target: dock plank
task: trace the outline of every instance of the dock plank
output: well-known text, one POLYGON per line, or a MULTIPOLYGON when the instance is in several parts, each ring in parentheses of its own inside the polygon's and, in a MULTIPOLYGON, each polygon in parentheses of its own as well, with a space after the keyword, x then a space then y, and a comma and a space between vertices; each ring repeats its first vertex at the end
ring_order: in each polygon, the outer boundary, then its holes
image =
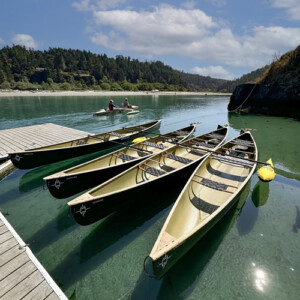
POLYGON ((37 285, 41 283, 44 279, 40 272, 37 269, 12 289, 2 297, 3 300, 20 299, 21 299, 32 291, 37 285))
POLYGON ((0 256, 0 267, 1 267, 16 257, 21 254, 25 251, 25 248, 18 245, 15 246, 4 253, 0 256))
POLYGON ((0 235, 1 235, 8 231, 7 227, 5 226, 1 226, 0 224, 0 235))
POLYGON ((16 271, 18 273, 12 273, 2 280, 0 282, 0 298, 11 290, 30 275, 31 274, 37 270, 37 268, 32 264, 29 261, 23 265, 16 271))
MULTIPOLYGON (((52 292, 52 290, 45 280, 43 281, 21 300, 38 300, 47 298, 52 292)), ((58 300, 58 297, 57 298, 58 300)))
POLYGON ((4 230, 0 237, 0 299, 51 299, 56 300, 58 299, 67 300, 67 298, 33 254, 29 247, 24 242, 5 218, 0 211, 0 227, 2 231, 5 226, 9 231, 4 230))
POLYGON ((23 252, 22 254, 16 257, 10 261, 6 264, 1 267, 0 268, 0 281, 2 280, 9 275, 13 273, 22 266, 29 261, 30 261, 29 257, 23 252))
POLYGON ((59 299, 57 295, 53 292, 51 294, 47 296, 48 297, 44 299, 46 300, 58 300, 59 299))
POLYGON ((0 255, 1 255, 15 246, 19 244, 18 243, 12 236, 12 238, 1 244, 0 245, 0 255))
POLYGON ((0 244, 1 244, 10 239, 13 237, 11 233, 8 231, 0 235, 0 244))
POLYGON ((17 151, 46 146, 68 141, 85 137, 91 133, 87 132, 78 130, 51 123, 42 124, 22 127, 9 129, 0 130, 0 138, 1 142, 0 151, 0 157, 8 157, 8 153, 17 151))

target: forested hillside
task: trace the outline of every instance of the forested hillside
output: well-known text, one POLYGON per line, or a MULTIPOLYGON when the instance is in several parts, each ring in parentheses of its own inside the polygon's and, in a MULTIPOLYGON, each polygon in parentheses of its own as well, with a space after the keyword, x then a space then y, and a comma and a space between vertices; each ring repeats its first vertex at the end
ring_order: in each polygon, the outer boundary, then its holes
MULTIPOLYGON (((141 62, 136 59, 119 55, 114 58, 110 58, 104 54, 94 54, 88 51, 75 50, 71 49, 51 48, 48 50, 43 51, 28 49, 22 46, 3 47, 0 51, 0 89, 17 89, 21 90, 32 89, 59 90, 83 90, 87 89, 98 90, 110 90, 114 91, 123 90, 129 90, 133 91, 138 90, 149 91, 153 90, 168 91, 213 91, 232 92, 234 88, 241 81, 230 81, 192 74, 182 72, 175 70, 159 61, 149 62, 141 62)), ((258 70, 258 75, 247 77, 243 76, 240 80, 253 80, 253 78, 261 76, 262 72, 258 70)))

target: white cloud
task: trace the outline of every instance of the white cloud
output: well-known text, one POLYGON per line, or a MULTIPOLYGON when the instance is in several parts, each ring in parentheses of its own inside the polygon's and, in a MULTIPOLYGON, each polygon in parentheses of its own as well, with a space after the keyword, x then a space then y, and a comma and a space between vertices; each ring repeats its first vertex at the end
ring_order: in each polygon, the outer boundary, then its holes
POLYGON ((150 54, 163 54, 178 53, 177 49, 189 44, 194 40, 200 39, 206 36, 212 28, 217 27, 217 24, 208 16, 200 10, 192 10, 176 9, 170 6, 164 5, 156 8, 151 12, 145 11, 139 12, 127 10, 98 11, 94 12, 96 24, 100 26, 108 26, 112 28, 110 33, 106 34, 100 30, 91 38, 93 42, 111 49, 119 50, 128 49, 143 53, 147 56, 150 54))
POLYGON ((178 8, 168 5, 160 5, 151 11, 115 10, 106 11, 100 10, 93 11, 94 19, 93 29, 89 31, 91 41, 108 49, 121 52, 125 50, 138 53, 141 57, 150 58, 159 55, 174 55, 208 62, 236 67, 246 67, 257 68, 271 62, 273 53, 283 53, 294 48, 300 44, 300 28, 286 28, 278 26, 259 26, 255 27, 245 35, 235 35, 227 24, 219 23, 199 9, 188 9, 178 8))
POLYGON ((25 34, 17 34, 13 37, 12 42, 12 43, 16 45, 20 45, 24 46, 28 48, 36 49, 38 46, 37 42, 35 41, 31 35, 25 34))
POLYGON ((192 72, 203 76, 209 76, 213 78, 227 79, 230 80, 234 79, 235 75, 229 72, 221 66, 209 66, 207 67, 202 68, 200 67, 194 67, 192 70, 192 72))
POLYGON ((291 20, 300 20, 300 1, 298 0, 271 0, 272 4, 273 7, 282 8, 283 8, 287 9, 287 12, 291 20))

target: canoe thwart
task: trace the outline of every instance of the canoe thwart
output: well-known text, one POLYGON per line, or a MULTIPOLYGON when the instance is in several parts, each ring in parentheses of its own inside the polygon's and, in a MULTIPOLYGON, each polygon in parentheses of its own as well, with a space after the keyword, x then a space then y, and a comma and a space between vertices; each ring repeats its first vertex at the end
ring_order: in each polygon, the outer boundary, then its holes
POLYGON ((245 167, 249 167, 250 168, 252 167, 254 163, 253 163, 246 161, 235 159, 231 159, 223 156, 213 155, 212 154, 212 158, 218 160, 223 163, 226 163, 238 165, 245 167))

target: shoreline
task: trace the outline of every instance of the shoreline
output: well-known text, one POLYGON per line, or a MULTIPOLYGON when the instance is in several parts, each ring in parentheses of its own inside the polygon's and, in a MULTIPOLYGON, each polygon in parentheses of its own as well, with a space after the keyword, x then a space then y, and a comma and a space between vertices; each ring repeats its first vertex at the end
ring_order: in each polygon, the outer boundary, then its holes
POLYGON ((33 96, 105 96, 109 97, 114 96, 147 96, 151 95, 154 96, 159 95, 157 96, 164 95, 187 95, 208 96, 231 96, 231 93, 199 92, 175 92, 153 91, 102 91, 104 90, 98 91, 91 90, 81 91, 54 91, 46 90, 33 91, 11 90, 0 90, 0 97, 17 97, 22 96, 20 97, 33 96))

